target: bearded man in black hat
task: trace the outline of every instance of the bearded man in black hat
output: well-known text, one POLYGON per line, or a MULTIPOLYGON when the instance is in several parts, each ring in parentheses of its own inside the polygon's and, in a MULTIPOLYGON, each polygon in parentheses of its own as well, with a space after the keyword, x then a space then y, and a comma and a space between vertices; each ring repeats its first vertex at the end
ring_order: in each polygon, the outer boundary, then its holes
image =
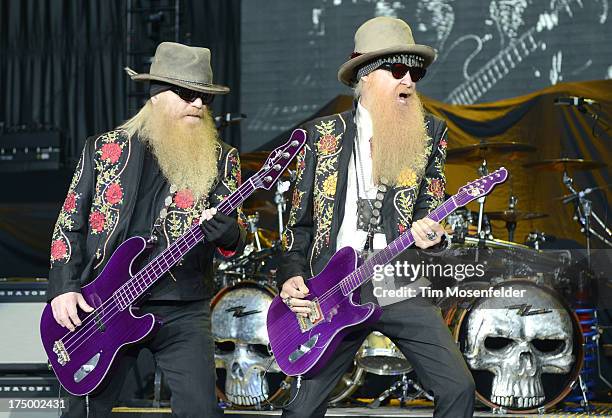
MULTIPOLYGON (((351 111, 314 120, 305 124, 309 140, 298 156, 298 174, 288 224, 283 236, 284 251, 277 274, 283 301, 299 316, 310 311, 310 302, 303 299, 308 293, 308 278, 319 273, 338 249, 349 246, 369 254, 383 247, 409 229, 415 238, 415 246, 432 256, 440 257, 448 244, 442 227, 426 216, 443 201, 445 187, 444 166, 448 131, 445 122, 425 112, 416 92, 416 85, 435 58, 435 52, 431 47, 415 44, 410 27, 403 20, 387 17, 377 17, 364 23, 356 32, 354 54, 339 68, 338 79, 355 90, 355 108, 351 111)), ((321 373, 292 386, 292 400, 284 410, 283 417, 324 417, 328 396, 351 364, 364 339, 373 331, 382 332, 394 342, 415 370, 424 387, 435 395, 434 417, 472 417, 474 400, 474 380, 437 307, 424 297, 388 297, 395 295, 419 295, 419 287, 427 287, 428 280, 422 277, 412 281, 399 280, 396 273, 361 288, 361 303, 372 302, 384 307, 379 323, 353 332, 342 343, 321 373)))
POLYGON ((118 128, 87 140, 53 233, 48 295, 56 322, 72 331, 81 324, 76 307, 86 312, 93 311, 80 293, 81 287, 98 275, 113 252, 126 239, 135 235, 148 238, 153 250, 131 270, 136 272, 199 221, 204 230, 205 241, 198 244, 150 290, 150 295, 135 313, 139 315, 153 313, 163 321, 162 327, 150 340, 129 348, 101 389, 87 398, 71 396, 65 417, 109 417, 127 375, 140 350, 145 347, 151 350, 172 392, 171 405, 175 417, 223 416, 216 402, 215 387, 214 343, 211 333, 209 305, 212 294, 213 256, 216 250, 227 256, 242 250, 246 239, 245 228, 238 223, 240 210, 227 217, 213 208, 240 185, 240 165, 237 150, 220 141, 209 107, 216 95, 229 93, 229 88, 213 84, 209 50, 168 42, 158 45, 149 74, 139 74, 127 69, 133 80, 150 82, 150 98, 137 114, 118 128))

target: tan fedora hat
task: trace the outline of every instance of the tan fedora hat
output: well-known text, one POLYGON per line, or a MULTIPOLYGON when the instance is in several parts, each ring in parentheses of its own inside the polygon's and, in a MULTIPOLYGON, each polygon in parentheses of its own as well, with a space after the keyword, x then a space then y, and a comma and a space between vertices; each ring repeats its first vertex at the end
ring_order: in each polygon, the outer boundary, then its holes
POLYGON ((351 58, 340 67, 338 73, 338 80, 349 86, 353 85, 356 72, 360 66, 381 57, 397 54, 414 54, 423 58, 425 67, 429 66, 435 59, 436 53, 432 47, 415 43, 410 26, 403 20, 385 16, 381 16, 368 20, 360 26, 355 34, 355 47, 351 58))
POLYGON ((213 74, 210 62, 211 54, 209 49, 205 48, 188 46, 172 42, 162 42, 157 48, 149 72, 140 74, 129 68, 125 68, 133 81, 159 81, 201 92, 215 94, 226 94, 231 90, 225 86, 213 84, 213 74))

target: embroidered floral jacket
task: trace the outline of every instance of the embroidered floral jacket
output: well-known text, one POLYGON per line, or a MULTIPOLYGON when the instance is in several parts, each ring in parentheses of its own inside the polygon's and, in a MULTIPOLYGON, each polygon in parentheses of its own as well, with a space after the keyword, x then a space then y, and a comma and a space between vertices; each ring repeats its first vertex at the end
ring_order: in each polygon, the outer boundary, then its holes
MULTIPOLYGON (((308 278, 318 274, 336 251, 336 240, 344 215, 348 167, 357 132, 353 111, 348 111, 308 122, 303 127, 308 133, 308 142, 297 157, 297 176, 288 223, 282 237, 283 254, 280 261, 276 280, 280 288, 288 278, 299 275, 308 278)), ((410 227, 413 221, 424 217, 443 202, 445 186, 444 165, 446 156, 447 136, 446 122, 428 114, 426 120, 428 139, 426 150, 428 162, 422 178, 418 178, 412 170, 400 174, 397 185, 386 193, 383 203, 383 219, 387 242, 390 242, 410 227)))
MULTIPOLYGON (((62 293, 80 290, 81 286, 96 278, 115 249, 128 237, 127 232, 136 202, 146 146, 136 137, 129 137, 125 130, 114 130, 95 137, 88 138, 72 179, 67 195, 59 214, 52 236, 49 282, 47 294, 49 300, 62 293)), ((239 186, 241 179, 240 163, 237 150, 221 142, 218 148, 218 179, 209 195, 196 201, 189 189, 180 190, 175 193, 167 215, 161 227, 165 245, 169 245, 197 222, 203 209, 215 206, 239 186)), ((187 300, 208 297, 205 284, 195 283, 185 290, 187 300)), ((212 265, 214 245, 199 243, 205 246, 203 265, 212 265)), ((204 271, 204 281, 212 281, 212 266, 204 271)), ((246 232, 241 225, 241 236, 238 249, 244 246, 246 232)), ((203 277, 193 278, 201 283, 203 277)), ((242 218, 240 207, 237 215, 242 218)), ((227 257, 233 253, 226 252, 227 257)))

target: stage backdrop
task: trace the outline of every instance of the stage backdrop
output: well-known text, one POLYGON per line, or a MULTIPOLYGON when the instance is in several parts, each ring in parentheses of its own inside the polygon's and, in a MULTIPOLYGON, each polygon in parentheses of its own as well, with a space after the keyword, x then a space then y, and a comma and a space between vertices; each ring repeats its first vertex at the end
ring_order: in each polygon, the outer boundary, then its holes
POLYGON ((256 148, 314 112, 338 94, 350 94, 349 89, 337 82, 337 69, 353 51, 353 35, 358 26, 369 18, 381 15, 400 17, 410 23, 416 42, 430 45, 438 51, 438 58, 419 85, 420 91, 429 97, 445 103, 469 104, 487 102, 526 94, 562 82, 612 78, 612 26, 608 0, 412 0, 395 1, 373 0, 248 0, 242 4, 242 111, 249 115, 242 132, 242 151, 248 151, 256 148))
MULTIPOLYGON (((486 201, 485 211, 501 211, 507 209, 511 192, 518 198, 517 210, 546 213, 548 217, 536 220, 518 222, 514 241, 522 243, 530 232, 537 231, 576 241, 579 245, 584 246, 585 241, 577 222, 573 221, 574 204, 563 205, 557 198, 569 193, 562 181, 562 173, 543 171, 523 167, 523 163, 558 158, 582 158, 612 164, 612 80, 587 82, 562 83, 519 97, 478 105, 452 105, 422 96, 426 110, 446 120, 449 128, 448 150, 477 143, 482 140, 497 142, 513 141, 535 146, 537 150, 514 160, 506 158, 487 158, 489 171, 504 166, 510 171, 509 181, 496 188, 486 201), (553 105, 554 99, 571 95, 593 97, 598 103, 587 108, 601 119, 595 124, 593 118, 574 107, 553 105)), ((603 187, 589 195, 595 211, 610 228, 612 222, 609 204, 612 197, 612 189, 604 187, 612 183, 609 166, 598 170, 569 173, 574 179, 574 186, 579 189, 603 187)), ((476 172, 480 163, 446 164, 447 193, 454 194, 458 188, 481 176, 476 172)), ((304 120, 349 110, 353 104, 352 96, 341 95, 335 98, 304 120)), ((260 150, 271 150, 285 141, 291 130, 299 125, 301 121, 269 142, 261 146, 260 150)), ((497 239, 508 239, 504 221, 493 221, 493 233, 497 239)), ((604 248, 600 242, 593 238, 592 245, 599 248, 604 248)), ((467 206, 475 212, 479 209, 475 202, 467 206)))

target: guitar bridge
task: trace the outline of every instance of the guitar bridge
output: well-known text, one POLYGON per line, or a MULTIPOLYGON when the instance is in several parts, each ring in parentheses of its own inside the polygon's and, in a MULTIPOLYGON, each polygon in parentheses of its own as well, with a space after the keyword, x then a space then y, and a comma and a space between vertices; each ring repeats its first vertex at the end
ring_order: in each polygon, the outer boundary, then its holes
POLYGON ((63 366, 67 364, 66 363, 70 361, 70 357, 61 340, 58 340, 54 342, 53 348, 53 352, 57 354, 57 360, 59 364, 63 366))
POLYGON ((300 315, 296 315, 301 331, 304 332, 308 331, 324 319, 322 311, 317 297, 315 299, 311 301, 310 311, 306 317, 300 315))

